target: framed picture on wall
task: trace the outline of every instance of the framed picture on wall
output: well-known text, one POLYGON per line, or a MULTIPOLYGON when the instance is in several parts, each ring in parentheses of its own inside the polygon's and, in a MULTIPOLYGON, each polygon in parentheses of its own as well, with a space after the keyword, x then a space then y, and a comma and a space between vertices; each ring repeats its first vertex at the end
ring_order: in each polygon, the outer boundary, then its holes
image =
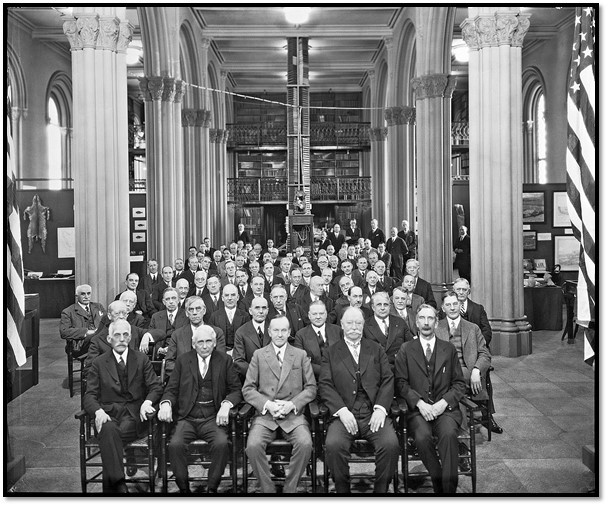
POLYGON ((523 247, 524 251, 529 250, 537 250, 537 231, 523 231, 523 247))
POLYGON ((523 223, 545 223, 545 192, 523 192, 522 198, 523 202, 523 223))
POLYGON ((537 271, 546 271, 547 269, 546 259, 534 259, 534 270, 537 271))
POLYGON ((570 227, 571 223, 568 211, 568 201, 567 192, 553 192, 553 228, 563 228, 570 227))
POLYGON ((578 271, 579 266, 580 242, 573 236, 568 235, 566 236, 554 236, 554 264, 561 264, 561 271, 578 271))

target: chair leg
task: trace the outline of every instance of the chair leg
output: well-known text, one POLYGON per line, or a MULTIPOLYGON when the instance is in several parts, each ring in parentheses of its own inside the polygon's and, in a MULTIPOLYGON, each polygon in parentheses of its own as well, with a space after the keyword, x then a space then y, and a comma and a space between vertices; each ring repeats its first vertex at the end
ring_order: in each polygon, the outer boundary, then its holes
POLYGON ((68 368, 68 381, 70 397, 73 397, 74 393, 73 376, 74 373, 73 368, 73 359, 70 353, 67 354, 68 368))

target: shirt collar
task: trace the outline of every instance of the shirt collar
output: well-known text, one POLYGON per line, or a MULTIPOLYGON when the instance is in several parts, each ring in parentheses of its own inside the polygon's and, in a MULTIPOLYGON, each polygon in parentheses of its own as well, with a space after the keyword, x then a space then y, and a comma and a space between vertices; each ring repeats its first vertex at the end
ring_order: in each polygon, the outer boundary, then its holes
POLYGON ((451 328, 452 326, 456 326, 454 327, 457 328, 459 327, 461 318, 459 314, 454 320, 447 318, 448 322, 448 327, 451 328))
POLYGON ((128 346, 122 354, 118 354, 114 349, 112 350, 115 357, 116 362, 118 362, 119 363, 121 356, 126 366, 127 360, 128 348, 128 346))
POLYGON ((379 326, 380 326, 381 330, 384 330, 383 327, 384 324, 388 325, 389 323, 389 316, 388 316, 383 319, 378 317, 379 316, 374 315, 374 317, 379 326))
POLYGON ((325 322, 321 327, 317 327, 313 325, 315 324, 311 324, 312 328, 315 333, 321 332, 324 337, 326 333, 325 329, 326 327, 326 326, 325 322))
POLYGON ((427 346, 430 344, 431 350, 431 352, 433 352, 435 347, 436 341, 436 337, 434 336, 429 340, 423 339, 419 339, 421 345, 423 349, 423 353, 426 353, 427 346))
POLYGON ((283 347, 279 348, 273 343, 272 344, 275 355, 279 354, 280 353, 282 359, 284 358, 286 347, 286 343, 283 347))
MULTIPOLYGON (((80 307, 86 311, 86 307, 88 306, 82 304, 79 302, 77 302, 80 307)), ((90 302, 88 307, 89 307, 90 310, 90 302)))

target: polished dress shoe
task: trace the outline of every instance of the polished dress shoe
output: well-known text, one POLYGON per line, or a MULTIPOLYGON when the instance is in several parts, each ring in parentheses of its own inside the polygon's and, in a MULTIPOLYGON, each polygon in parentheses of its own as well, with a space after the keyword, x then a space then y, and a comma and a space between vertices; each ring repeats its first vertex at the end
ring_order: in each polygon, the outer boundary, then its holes
POLYGON ((492 416, 490 418, 490 427, 492 432, 498 434, 502 434, 503 432, 503 428, 499 426, 492 416))

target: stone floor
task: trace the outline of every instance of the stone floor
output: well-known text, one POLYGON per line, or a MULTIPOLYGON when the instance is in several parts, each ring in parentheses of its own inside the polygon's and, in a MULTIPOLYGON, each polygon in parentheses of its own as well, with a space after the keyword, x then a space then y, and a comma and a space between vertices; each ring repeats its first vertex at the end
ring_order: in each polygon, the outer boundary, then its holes
MULTIPOLYGON (((533 351, 531 355, 514 358, 494 357, 492 361, 495 370, 492 374, 497 422, 505 429, 502 435, 494 434, 491 442, 487 442, 485 429, 477 434, 478 471, 477 492, 484 494, 586 494, 595 488, 595 475, 581 462, 582 445, 594 445, 594 418, 595 401, 594 369, 583 363, 582 334, 578 334, 575 345, 560 340, 561 331, 538 331, 533 333, 533 351)), ((70 398, 67 388, 67 371, 63 344, 58 334, 58 319, 41 320, 40 337, 40 382, 7 405, 6 413, 14 454, 25 456, 26 474, 12 487, 14 492, 38 494, 45 493, 81 493, 78 443, 79 423, 73 416, 80 408, 80 394, 70 398)), ((420 494, 433 493, 428 480, 412 492, 420 494)), ((460 479, 459 492, 471 493, 470 479, 460 479)), ((90 492, 101 492, 100 486, 88 488, 90 492)), ((369 490, 353 486, 353 492, 369 490)), ((256 481, 252 478, 251 483, 255 489, 256 481)))

